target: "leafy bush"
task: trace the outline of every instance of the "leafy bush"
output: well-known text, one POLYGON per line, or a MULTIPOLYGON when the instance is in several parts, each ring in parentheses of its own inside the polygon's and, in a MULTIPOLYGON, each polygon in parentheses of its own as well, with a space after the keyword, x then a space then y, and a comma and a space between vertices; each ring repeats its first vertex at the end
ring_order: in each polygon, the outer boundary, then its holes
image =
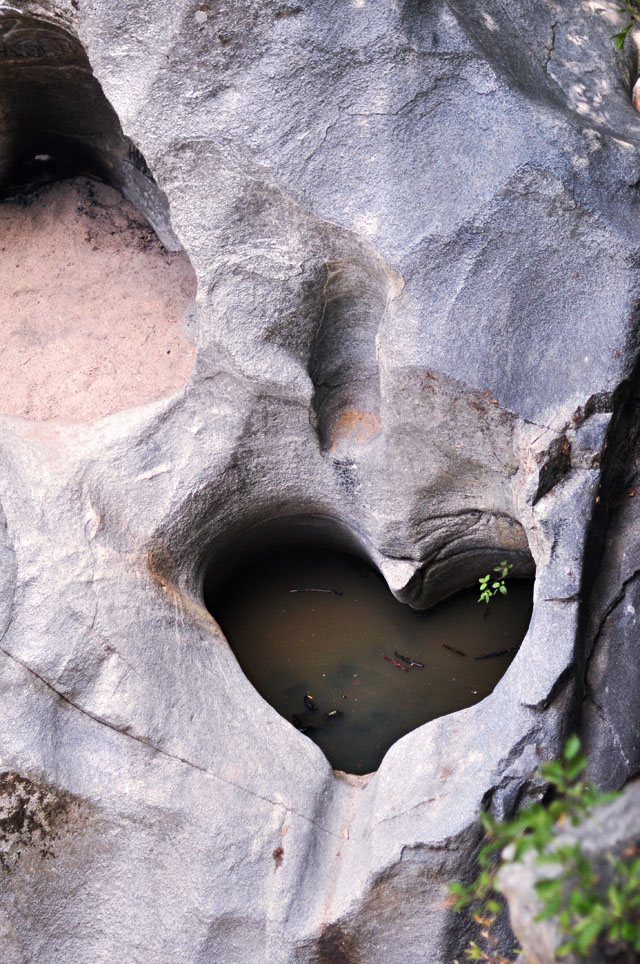
POLYGON ((487 813, 481 815, 487 839, 479 854, 480 874, 470 885, 455 882, 450 885, 455 910, 471 908, 472 918, 480 925, 484 947, 474 940, 465 951, 467 958, 499 964, 510 963, 495 950, 497 943, 491 933, 491 926, 504 907, 496 888, 496 876, 503 865, 521 860, 528 851, 535 850, 537 864, 557 865, 559 871, 555 876, 539 880, 534 886, 543 907, 536 920, 553 917, 566 940, 555 951, 560 958, 570 953, 585 957, 598 941, 612 949, 630 949, 640 953, 640 857, 636 848, 631 848, 618 858, 608 857, 611 868, 606 887, 601 883, 590 859, 583 853, 580 842, 556 845, 558 834, 568 825, 576 826, 597 807, 616 798, 618 793, 600 793, 593 785, 580 778, 587 764, 577 735, 567 740, 561 760, 544 764, 538 774, 551 787, 552 797, 549 803, 536 802, 508 821, 499 821, 487 813))

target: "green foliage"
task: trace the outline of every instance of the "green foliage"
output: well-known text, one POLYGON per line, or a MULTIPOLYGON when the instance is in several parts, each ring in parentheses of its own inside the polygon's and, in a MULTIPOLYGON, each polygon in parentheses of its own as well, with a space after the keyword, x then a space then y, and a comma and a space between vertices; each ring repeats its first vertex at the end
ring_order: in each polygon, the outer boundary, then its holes
POLYGON ((621 50, 629 33, 640 18, 640 0, 623 0, 624 4, 619 10, 619 13, 624 14, 628 21, 624 28, 617 33, 610 38, 615 40, 617 49, 621 50))
POLYGON ((492 570, 499 575, 493 577, 489 574, 479 578, 480 597, 477 602, 484 602, 488 604, 491 598, 498 593, 506 596, 507 590, 504 581, 513 567, 513 564, 509 564, 504 560, 492 570))
POLYGON ((579 842, 557 846, 557 835, 569 825, 575 826, 591 814, 594 808, 617 797, 618 793, 602 793, 581 777, 587 764, 578 737, 574 735, 566 742, 561 760, 543 764, 538 775, 553 789, 550 802, 533 804, 509 821, 499 821, 487 813, 481 814, 487 840, 479 854, 480 874, 470 885, 453 882, 450 887, 454 909, 471 908, 472 917, 480 926, 485 948, 473 941, 464 952, 469 960, 481 960, 495 964, 510 964, 493 950, 497 943, 492 937, 490 927, 504 907, 495 885, 496 877, 503 864, 519 861, 529 851, 535 851, 537 864, 555 865, 555 876, 538 880, 535 887, 542 909, 536 920, 554 917, 565 939, 556 952, 560 958, 570 953, 583 958, 599 942, 615 949, 631 949, 640 953, 640 858, 637 847, 630 848, 617 858, 609 855, 610 870, 606 887, 601 883, 590 859, 583 852, 579 842), (507 846, 511 849, 498 862, 498 857, 507 846))

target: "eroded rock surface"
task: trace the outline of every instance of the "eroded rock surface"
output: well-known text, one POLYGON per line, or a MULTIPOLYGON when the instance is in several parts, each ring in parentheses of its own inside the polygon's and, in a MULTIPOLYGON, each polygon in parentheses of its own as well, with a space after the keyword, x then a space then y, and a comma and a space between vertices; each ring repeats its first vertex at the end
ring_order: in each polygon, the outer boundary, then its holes
MULTIPOLYGON (((608 671, 581 600, 593 585, 609 522, 610 451, 607 435, 632 396, 638 333, 638 116, 630 103, 631 60, 611 44, 618 3, 582 4, 571 18, 563 4, 366 0, 227 0, 221 3, 103 0, 16 1, 0 17, 40 16, 83 47, 83 84, 90 69, 115 112, 102 141, 85 142, 114 165, 114 182, 135 167, 135 202, 184 248, 197 274, 198 357, 181 393, 89 424, 31 424, 14 417, 0 420, 3 571, 0 740, 2 768, 71 795, 95 813, 90 840, 71 835, 56 848, 57 874, 26 874, 17 885, 4 873, 0 897, 7 958, 37 964, 104 962, 265 964, 451 964, 468 938, 442 901, 448 880, 471 873, 482 806, 504 815, 527 796, 537 762, 553 755, 580 713, 584 693, 606 690, 608 671), (376 775, 360 780, 334 774, 320 751, 266 705, 249 684, 201 599, 202 568, 210 558, 221 564, 248 527, 284 517, 358 549, 376 563, 398 597, 420 608, 469 583, 501 558, 536 576, 534 615, 527 638, 505 678, 483 703, 415 730, 391 748, 376 775), (132 145, 143 161, 126 167, 132 145)), ((33 70, 52 66, 22 23, 21 45, 5 30, 0 53, 33 70)), ((624 751, 610 764, 619 783, 634 771, 627 732, 624 751)), ((604 729, 594 720, 589 741, 602 741, 604 729)))
POLYGON ((0 272, 4 281, 0 295, 0 351, 3 362, 0 372, 0 411, 32 420, 93 421, 119 410, 172 394, 188 380, 196 352, 189 323, 195 295, 195 278, 185 252, 168 252, 136 208, 111 187, 85 178, 73 178, 51 183, 26 196, 0 204, 0 272))

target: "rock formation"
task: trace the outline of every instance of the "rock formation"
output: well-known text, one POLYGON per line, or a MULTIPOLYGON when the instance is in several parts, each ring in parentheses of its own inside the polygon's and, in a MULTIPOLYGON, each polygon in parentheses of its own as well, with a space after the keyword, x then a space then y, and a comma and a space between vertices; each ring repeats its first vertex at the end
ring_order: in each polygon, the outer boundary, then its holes
POLYGON ((636 72, 631 47, 615 52, 618 2, 533 4, 520 0, 195 0, 15 0, 0 4, 0 175, 8 190, 37 146, 24 138, 34 101, 20 100, 41 69, 55 125, 38 116, 39 129, 57 139, 65 169, 104 178, 138 206, 167 246, 184 247, 197 274, 198 355, 190 380, 175 395, 87 424, 0 417, 0 682, 2 687, 0 809, 0 932, 6 964, 176 964, 450 964, 467 941, 463 923, 441 904, 449 881, 471 871, 482 806, 504 815, 532 792, 531 774, 579 724, 597 781, 618 786, 639 769, 636 496, 640 122, 630 100, 636 72), (220 566, 251 528, 284 521, 372 559, 397 597, 420 609, 469 584, 501 558, 536 576, 534 613, 527 639, 500 685, 484 702, 413 731, 396 744, 370 779, 334 774, 323 754, 254 692, 202 601, 202 573, 212 560, 220 566))

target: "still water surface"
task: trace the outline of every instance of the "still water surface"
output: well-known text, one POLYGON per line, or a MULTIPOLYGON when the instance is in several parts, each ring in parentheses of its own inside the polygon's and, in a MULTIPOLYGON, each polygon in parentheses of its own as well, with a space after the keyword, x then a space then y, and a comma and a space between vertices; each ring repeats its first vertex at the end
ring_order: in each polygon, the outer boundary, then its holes
POLYGON ((489 606, 477 603, 478 589, 467 590, 421 614, 395 600, 380 575, 362 560, 343 552, 325 549, 291 549, 272 552, 255 559, 215 592, 205 586, 205 602, 223 630, 245 674, 262 696, 283 716, 299 728, 322 749, 334 768, 359 775, 377 769, 387 749, 405 734, 428 721, 476 703, 490 693, 509 666, 527 630, 531 614, 533 583, 525 580, 509 580, 507 595, 494 598, 489 606), (424 663, 423 667, 410 666, 396 654, 424 663), (477 657, 504 650, 510 651, 484 660, 477 657))

